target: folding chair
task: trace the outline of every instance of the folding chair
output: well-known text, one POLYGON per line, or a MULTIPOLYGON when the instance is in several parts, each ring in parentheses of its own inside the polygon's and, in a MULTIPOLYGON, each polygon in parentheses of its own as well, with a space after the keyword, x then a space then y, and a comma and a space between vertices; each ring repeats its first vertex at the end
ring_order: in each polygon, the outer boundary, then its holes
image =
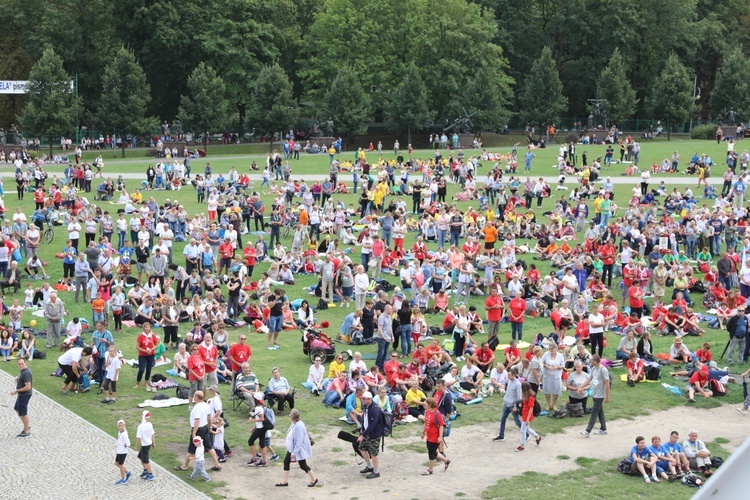
POLYGON ((248 413, 251 409, 251 406, 245 398, 245 395, 235 387, 232 391, 232 396, 233 398, 232 403, 232 407, 233 413, 239 409, 244 405, 248 408, 248 413))

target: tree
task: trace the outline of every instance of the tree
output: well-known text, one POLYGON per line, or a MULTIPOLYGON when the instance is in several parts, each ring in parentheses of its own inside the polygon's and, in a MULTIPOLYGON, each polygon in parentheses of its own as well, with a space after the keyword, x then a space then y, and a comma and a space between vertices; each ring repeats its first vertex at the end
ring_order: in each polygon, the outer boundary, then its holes
POLYGON ((601 111, 606 114, 609 123, 614 123, 621 126, 624 120, 634 115, 638 101, 636 94, 627 77, 628 69, 618 49, 616 48, 608 64, 601 73, 597 81, 597 98, 606 100, 601 105, 601 111))
POLYGON ((178 116, 184 128, 203 135, 203 146, 205 150, 208 143, 208 137, 211 132, 224 128, 229 120, 229 104, 226 94, 226 88, 224 82, 217 74, 215 70, 201 62, 193 71, 187 80, 187 95, 181 96, 178 116))
POLYGON ((723 63, 717 74, 714 90, 710 100, 713 110, 717 113, 725 114, 730 107, 734 109, 741 122, 750 118, 750 64, 740 48, 736 47, 729 50, 724 57, 723 63))
MULTIPOLYGON (((258 75, 251 98, 247 118, 248 129, 254 128, 259 132, 268 134, 272 138, 275 131, 287 131, 294 125, 298 117, 298 111, 297 104, 294 98, 292 84, 284 71, 277 63, 263 68, 258 75)), ((273 139, 269 143, 271 150, 273 147, 273 139)))
POLYGON ((423 129, 434 119, 435 113, 431 108, 427 88, 421 76, 419 68, 412 61, 405 74, 401 77, 401 81, 385 105, 385 124, 390 131, 400 133, 406 130, 408 134, 407 142, 411 144, 411 130, 423 129))
POLYGON ((337 75, 323 99, 322 107, 325 115, 333 120, 336 133, 342 136, 345 141, 349 140, 356 135, 365 133, 366 129, 365 123, 371 112, 371 100, 369 95, 365 92, 355 71, 351 66, 345 65, 340 68, 337 75))
POLYGON ((549 47, 545 47, 540 56, 532 65, 523 85, 523 89, 519 97, 519 106, 522 123, 528 123, 539 128, 540 132, 543 127, 556 123, 560 119, 560 115, 567 110, 568 98, 562 94, 563 87, 549 47))
POLYGON ((76 97, 71 82, 71 77, 64 71, 62 59, 58 56, 52 48, 47 48, 43 53, 41 58, 34 64, 29 74, 28 101, 25 109, 20 118, 22 128, 29 132, 46 137, 50 144, 50 157, 53 153, 53 138, 62 136, 72 133, 76 127, 76 121, 81 108, 80 98, 76 97))
POLYGON ((693 94, 693 80, 685 67, 680 61, 676 54, 672 53, 668 58, 664 68, 654 82, 649 104, 653 114, 666 121, 668 136, 668 141, 671 137, 671 130, 673 125, 683 123, 687 121, 695 105, 693 94))
POLYGON ((511 86, 513 81, 501 68, 493 67, 484 67, 469 79, 462 93, 461 102, 471 116, 473 127, 473 132, 480 132, 484 130, 497 130, 506 124, 511 114, 508 109, 509 102, 512 95, 511 86))
MULTIPOLYGON (((115 54, 111 63, 105 68, 102 80, 101 100, 97 116, 97 120, 103 130, 113 131, 122 135, 129 133, 135 134, 152 132, 157 126, 157 120, 152 117, 147 117, 146 113, 151 99, 151 88, 147 82, 145 73, 136 59, 133 51, 122 46, 115 54)), ((123 137, 122 144, 122 157, 125 157, 126 142, 123 137)))

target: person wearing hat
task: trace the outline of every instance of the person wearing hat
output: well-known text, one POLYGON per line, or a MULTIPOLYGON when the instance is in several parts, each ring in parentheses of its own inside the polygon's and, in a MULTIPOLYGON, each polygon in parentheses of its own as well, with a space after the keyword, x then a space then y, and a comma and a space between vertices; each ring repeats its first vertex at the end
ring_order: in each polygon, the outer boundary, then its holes
POLYGON ((272 428, 265 421, 264 396, 262 392, 259 391, 253 394, 257 404, 252 410, 248 421, 255 424, 255 426, 248 442, 253 459, 247 463, 248 466, 267 467, 267 453, 265 441, 266 432, 272 428), (256 455, 257 451, 255 445, 255 441, 259 441, 261 459, 259 460, 256 455))
POLYGON ((365 461, 365 468, 360 471, 367 479, 380 478, 378 456, 380 443, 384 431, 382 411, 378 405, 373 403, 373 396, 371 392, 367 391, 362 394, 361 399, 363 407, 362 426, 362 430, 361 434, 357 440, 360 452, 365 461))
MULTIPOLYGON (((213 421, 218 418, 222 420, 226 425, 226 421, 223 410, 223 404, 220 396, 220 392, 218 387, 215 383, 208 387, 210 399, 208 401, 210 411, 209 420, 213 421)), ((233 452, 225 440, 223 443, 223 451, 225 456, 231 456, 233 452)), ((220 462, 226 461, 221 457, 219 457, 220 462)))
POLYGON ((205 450, 202 439, 196 436, 192 440, 192 445, 195 449, 195 460, 193 472, 187 478, 193 480, 197 474, 201 474, 205 481, 210 481, 211 479, 205 468, 205 450))
POLYGON ((141 479, 152 481, 155 479, 152 471, 152 467, 149 458, 150 450, 155 447, 154 434, 154 428, 150 421, 150 412, 145 409, 142 413, 142 420, 137 429, 136 442, 136 446, 139 450, 138 455, 143 467, 143 471, 140 476, 141 479))
POLYGON ((681 336, 676 336, 673 344, 670 348, 670 362, 673 364, 677 364, 686 363, 690 361, 691 355, 690 350, 684 345, 681 336))

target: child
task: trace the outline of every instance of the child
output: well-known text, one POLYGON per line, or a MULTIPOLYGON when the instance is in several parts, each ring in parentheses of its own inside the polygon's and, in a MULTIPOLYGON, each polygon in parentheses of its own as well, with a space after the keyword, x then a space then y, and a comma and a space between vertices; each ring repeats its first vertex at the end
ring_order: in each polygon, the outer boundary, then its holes
POLYGON ((154 431, 153 426, 150 421, 150 412, 145 409, 142 413, 142 423, 137 427, 136 447, 139 448, 138 458, 140 459, 143 466, 143 471, 140 477, 145 480, 151 481, 155 480, 149 458, 150 449, 155 446, 154 437, 154 431))
POLYGON ((116 485, 125 485, 133 473, 131 471, 127 471, 124 465, 127 454, 127 451, 130 444, 128 433, 125 426, 125 421, 121 419, 117 421, 118 431, 118 435, 116 447, 116 455, 115 464, 120 471, 121 479, 115 482, 116 485))
MULTIPOLYGON (((279 458, 274 449, 270 446, 271 436, 271 432, 269 429, 266 433, 264 440, 265 447, 266 451, 267 449, 271 454, 269 461, 274 461, 279 458)), ((262 456, 260 452, 256 453, 256 458, 260 459, 262 456)))
POLYGON ((105 312, 104 314, 106 304, 100 295, 92 301, 93 320, 93 324, 96 324, 98 322, 106 323, 105 316, 105 312))
POLYGON ((199 472, 207 483, 211 479, 209 475, 205 469, 205 459, 204 457, 205 451, 203 443, 203 439, 197 436, 193 438, 193 443, 196 449, 194 454, 195 458, 194 468, 192 473, 188 477, 192 481, 199 472))
POLYGON ((210 431, 214 436, 213 442, 214 446, 214 450, 219 458, 217 459, 221 463, 226 463, 226 458, 224 452, 224 421, 221 417, 217 417, 213 419, 212 424, 210 431))
POLYGON ((14 298, 13 305, 9 310, 10 320, 10 326, 13 330, 17 331, 22 329, 22 324, 23 308, 19 304, 19 300, 14 298))
POLYGON ((26 290, 24 292, 25 300, 24 304, 24 308, 31 308, 33 305, 33 301, 34 291, 33 287, 31 283, 28 283, 27 286, 26 290))
POLYGON ((522 387, 522 397, 523 407, 522 412, 521 439, 521 445, 514 451, 519 452, 524 451, 524 446, 528 435, 534 436, 536 445, 539 446, 542 437, 530 428, 530 424, 534 419, 535 394, 532 390, 529 382, 523 382, 522 387))
POLYGON ((105 373, 105 378, 98 392, 99 393, 107 390, 107 395, 104 400, 101 401, 102 404, 113 404, 116 402, 117 382, 122 362, 118 355, 114 344, 111 343, 105 356, 105 361, 104 365, 105 373))
POLYGON ((67 339, 71 345, 75 345, 77 347, 83 347, 82 341, 80 336, 82 331, 82 326, 78 317, 74 317, 66 326, 66 330, 67 339), (77 345, 80 343, 82 345, 77 345))

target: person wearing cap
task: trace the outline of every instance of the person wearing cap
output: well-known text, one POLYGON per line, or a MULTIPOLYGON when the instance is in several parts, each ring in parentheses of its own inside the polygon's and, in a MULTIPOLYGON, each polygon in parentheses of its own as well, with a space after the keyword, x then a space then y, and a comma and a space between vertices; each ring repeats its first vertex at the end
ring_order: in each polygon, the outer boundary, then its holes
POLYGON ((150 421, 150 412, 145 409, 142 413, 142 420, 137 429, 136 444, 136 448, 139 449, 138 457, 142 463, 143 471, 140 476, 141 479, 152 481, 155 479, 153 473, 149 457, 150 449, 155 448, 154 433, 154 428, 150 421))
POLYGON ((670 348, 670 362, 673 364, 679 364, 686 363, 690 361, 691 355, 690 350, 684 345, 681 337, 677 336, 674 341, 674 342, 670 348))
POLYGON ((747 358, 747 342, 746 338, 750 329, 745 305, 742 305, 737 308, 737 314, 731 317, 727 323, 727 330, 730 335, 730 340, 727 352, 728 365, 734 364, 734 353, 737 349, 737 363, 743 363, 747 358))
POLYGON ((384 431, 382 411, 378 405, 373 403, 373 394, 366 390, 361 397, 363 407, 362 424, 362 431, 357 440, 359 444, 359 450, 365 461, 365 468, 360 471, 368 479, 379 478, 379 447, 384 431))
POLYGON ((125 485, 133 473, 127 470, 124 464, 127 456, 128 449, 130 446, 130 442, 128 433, 125 422, 125 421, 121 419, 117 421, 118 433, 116 444, 116 452, 115 465, 119 470, 122 478, 115 482, 116 485, 125 485))
MULTIPOLYGON (((214 467, 211 469, 216 471, 221 470, 217 455, 213 448, 212 437, 210 433, 210 406, 204 400, 204 393, 201 391, 195 391, 194 398, 195 404, 191 410, 189 420, 191 427, 191 436, 187 452, 181 466, 175 466, 175 470, 182 471, 186 471, 192 456, 196 458, 196 467, 199 459, 202 460, 206 449, 208 449, 214 461, 214 467), (198 450, 199 445, 201 449, 198 450)), ((200 470, 194 469, 193 473, 193 477, 200 470)))
POLYGON ((206 482, 210 481, 211 479, 205 468, 205 449, 203 441, 200 437, 194 437, 191 443, 195 450, 195 460, 193 472, 187 478, 193 480, 197 474, 200 474, 206 482))
POLYGON ((251 413, 248 421, 255 424, 253 431, 248 441, 252 458, 247 464, 248 466, 267 467, 266 432, 270 429, 265 422, 264 395, 259 391, 254 394, 256 404, 251 413), (255 441, 259 441, 261 459, 259 460, 256 455, 257 451, 255 445, 255 441))

